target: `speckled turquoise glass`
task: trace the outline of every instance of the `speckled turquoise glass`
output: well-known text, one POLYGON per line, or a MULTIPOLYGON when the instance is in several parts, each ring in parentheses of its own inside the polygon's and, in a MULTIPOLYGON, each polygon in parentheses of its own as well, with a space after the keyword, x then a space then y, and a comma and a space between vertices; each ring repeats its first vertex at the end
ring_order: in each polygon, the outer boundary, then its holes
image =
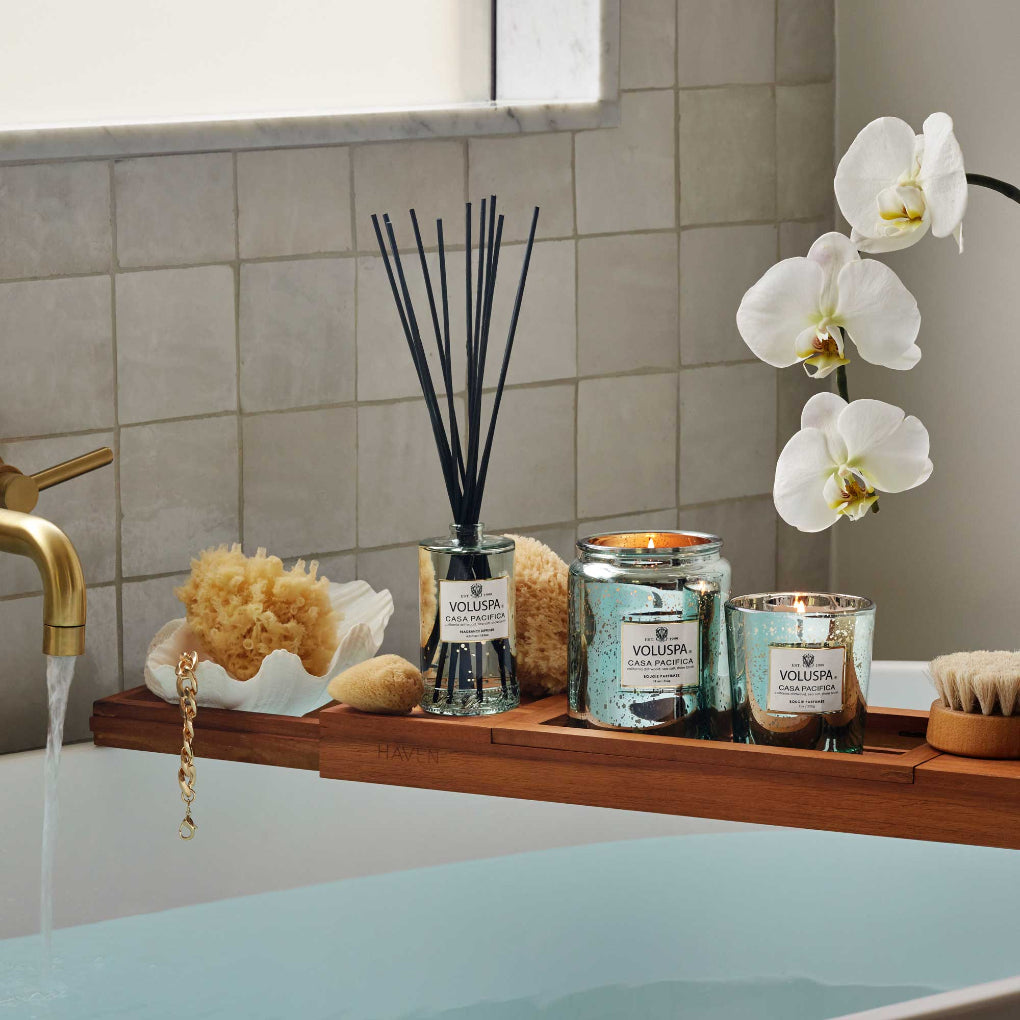
POLYGON ((863 752, 875 614, 874 602, 862 597, 833 594, 792 592, 749 595, 731 599, 725 607, 734 715, 734 740, 747 743, 854 753, 863 752))
POLYGON ((722 542, 718 537, 694 532, 639 532, 595 535, 577 543, 577 557, 570 569, 569 709, 572 719, 598 727, 709 739, 731 739, 730 694, 722 610, 730 589, 730 567, 720 553, 722 542))

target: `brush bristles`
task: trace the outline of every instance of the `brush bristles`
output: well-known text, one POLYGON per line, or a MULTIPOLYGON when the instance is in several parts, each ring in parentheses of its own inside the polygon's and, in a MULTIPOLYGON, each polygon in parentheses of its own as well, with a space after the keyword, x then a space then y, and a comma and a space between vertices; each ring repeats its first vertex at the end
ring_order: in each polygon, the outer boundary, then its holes
POLYGON ((1005 716, 1020 715, 1020 652, 998 651, 955 652, 936 658, 929 665, 929 674, 943 704, 951 709, 968 713, 989 715, 998 714, 1005 716))

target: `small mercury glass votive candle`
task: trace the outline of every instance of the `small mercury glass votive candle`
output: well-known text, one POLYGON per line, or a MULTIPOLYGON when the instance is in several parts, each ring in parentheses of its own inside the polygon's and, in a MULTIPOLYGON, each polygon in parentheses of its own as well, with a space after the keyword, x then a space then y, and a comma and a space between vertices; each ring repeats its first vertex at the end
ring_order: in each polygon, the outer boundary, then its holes
POLYGON ((746 743, 856 753, 863 751, 875 613, 874 602, 864 597, 837 594, 787 592, 749 595, 732 598, 725 607, 732 698, 734 709, 734 740, 746 743))
POLYGON ((730 588, 730 567, 720 554, 722 542, 718 537, 694 532, 632 532, 595 535, 577 542, 577 557, 570 569, 569 709, 572 719, 598 727, 710 739, 731 739, 731 720, 722 607, 730 588))

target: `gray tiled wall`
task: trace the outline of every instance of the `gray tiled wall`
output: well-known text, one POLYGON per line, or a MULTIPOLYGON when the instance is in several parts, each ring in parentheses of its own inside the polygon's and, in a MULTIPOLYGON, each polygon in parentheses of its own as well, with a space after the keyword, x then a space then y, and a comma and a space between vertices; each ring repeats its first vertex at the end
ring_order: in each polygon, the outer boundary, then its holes
MULTIPOLYGON (((363 578, 393 591, 396 607, 387 647, 413 657, 416 631, 416 539, 445 530, 448 520, 431 434, 369 225, 371 212, 418 210, 460 224, 464 200, 496 192, 508 217, 505 240, 523 240, 532 203, 542 205, 539 236, 483 514, 490 526, 534 533, 568 557, 577 533, 623 526, 689 526, 723 533, 739 589, 826 583, 828 542, 777 525, 770 494, 776 446, 793 432, 807 388, 794 371, 778 375, 752 359, 732 324, 739 296, 777 257, 803 253, 831 216, 832 124, 832 2, 827 0, 627 0, 623 5, 620 127, 580 132, 5 166, 0 170, 0 456, 29 471, 106 443, 117 449, 117 466, 44 493, 38 510, 67 529, 81 552, 91 587, 88 645, 72 694, 68 738, 84 738, 91 699, 139 682, 146 646, 159 625, 179 613, 171 592, 198 549, 237 538, 288 557, 315 556, 332 579, 363 578)), ((6 555, 0 559, 0 656, 5 708, 0 718, 0 752, 39 745, 45 730, 40 598, 32 566, 6 555)), ((496 320, 508 316, 509 293, 499 293, 496 320)), ((505 246, 507 266, 523 249, 505 246)))

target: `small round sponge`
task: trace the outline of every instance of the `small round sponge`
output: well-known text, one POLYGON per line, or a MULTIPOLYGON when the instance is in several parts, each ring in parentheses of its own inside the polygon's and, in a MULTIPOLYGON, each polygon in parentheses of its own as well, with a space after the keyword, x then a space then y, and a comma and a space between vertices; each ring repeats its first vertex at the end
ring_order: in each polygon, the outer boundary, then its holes
POLYGON ((567 686, 568 598, 568 565, 544 543, 530 537, 510 534, 516 545, 514 563, 517 673, 521 692, 533 696, 543 696, 563 692, 567 686))
POLYGON ((392 654, 386 654, 358 663, 336 676, 328 685, 328 693, 335 700, 364 712, 383 714, 407 714, 419 703, 424 693, 423 677, 418 669, 402 657, 392 654))

